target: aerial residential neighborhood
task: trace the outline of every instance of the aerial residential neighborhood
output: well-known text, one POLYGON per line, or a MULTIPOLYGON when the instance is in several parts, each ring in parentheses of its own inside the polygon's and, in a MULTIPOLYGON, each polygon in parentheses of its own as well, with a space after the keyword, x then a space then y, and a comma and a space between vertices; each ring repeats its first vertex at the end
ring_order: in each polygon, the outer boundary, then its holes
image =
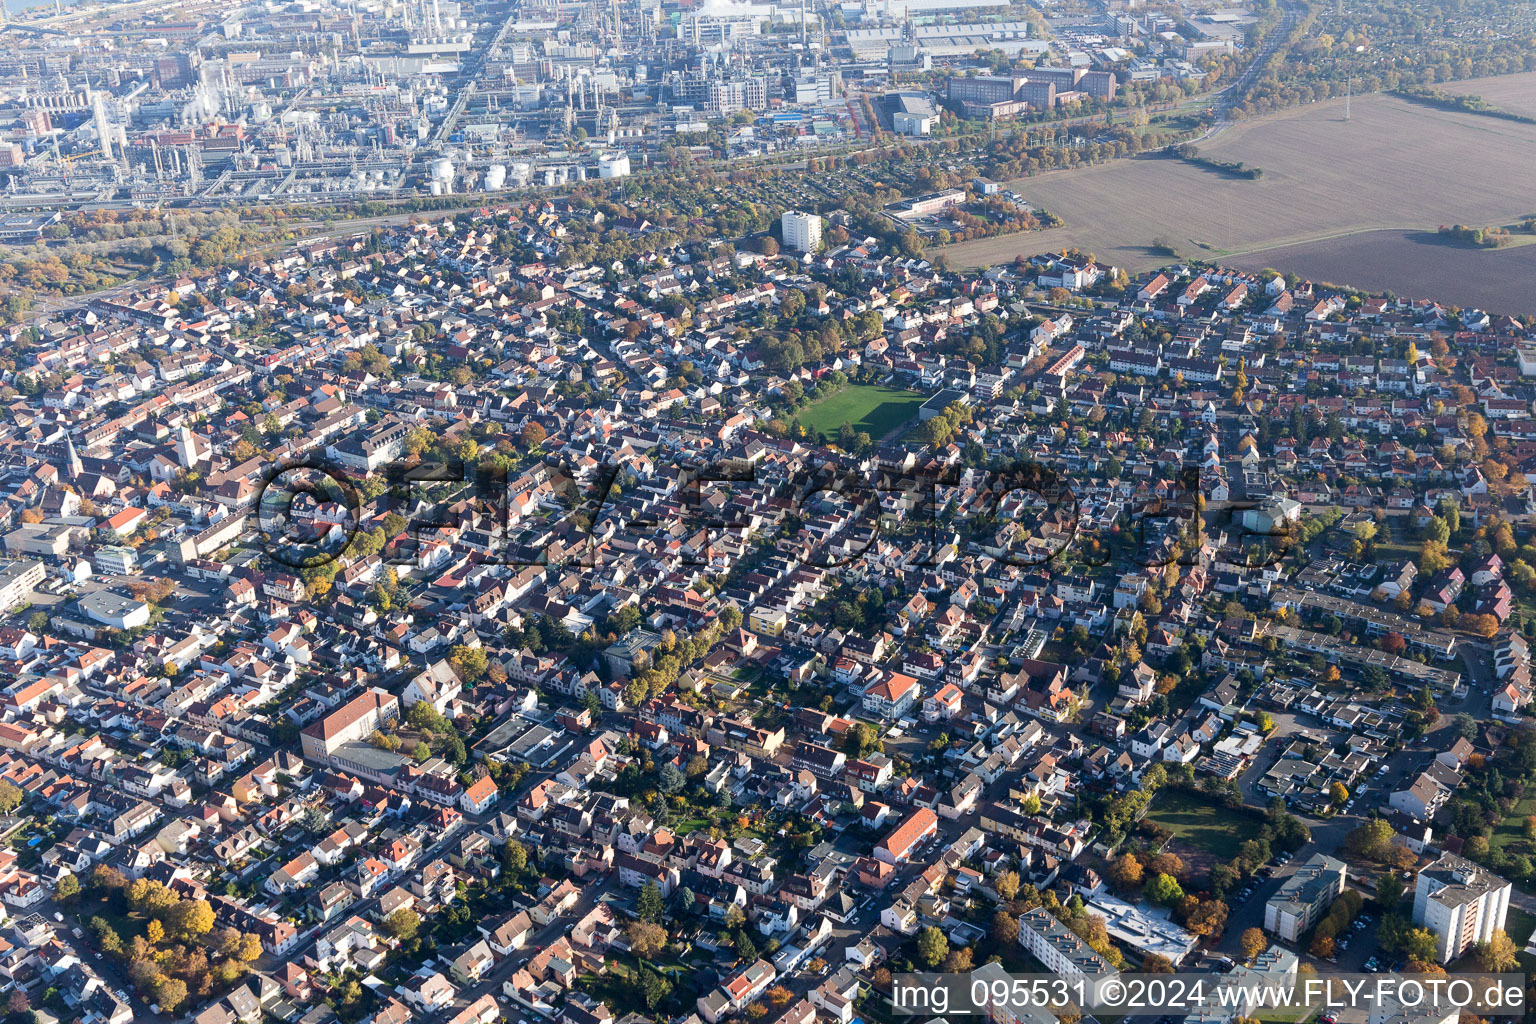
POLYGON ((1053 253, 970 277, 851 240, 808 259, 741 250, 661 250, 606 269, 499 262, 496 240, 527 217, 578 213, 550 203, 504 207, 289 251, 241 270, 140 291, 15 331, 4 484, 7 616, 0 790, 8 809, 3 898, 15 941, 2 960, 15 1003, 56 1017, 339 1020, 528 1018, 804 1019, 875 1014, 892 971, 985 964, 1084 974, 1250 962, 1373 970, 1502 956, 1530 935, 1532 863, 1522 783, 1536 767, 1529 658, 1532 384, 1522 371, 1526 326, 1505 316, 1478 324, 1429 301, 1346 295, 1297 279, 1179 263, 1129 281, 1116 267, 1062 296, 1053 253), (466 475, 400 495, 385 464, 439 460, 495 468, 507 497, 472 501, 466 475), (294 488, 274 514, 272 466, 323 466, 331 487, 294 488), (827 343, 791 364, 776 321, 827 343), (1014 491, 1009 467, 1027 463, 1064 485, 1014 491))
POLYGON ((1528 187, 1536 149, 1536 8, 1524 0, 1448 4, 1048 0, 778 2, 16 0, 0 9, 0 1024, 951 1024, 974 1013, 1005 1024, 1468 1024, 1517 1019, 1536 960, 1536 244, 1528 187), (1271 1005, 1261 987, 1340 977, 1380 982, 1498 975, 1510 995, 1459 1006, 1396 995, 1271 1005), (1239 994, 1124 1005, 1149 978, 1239 994))

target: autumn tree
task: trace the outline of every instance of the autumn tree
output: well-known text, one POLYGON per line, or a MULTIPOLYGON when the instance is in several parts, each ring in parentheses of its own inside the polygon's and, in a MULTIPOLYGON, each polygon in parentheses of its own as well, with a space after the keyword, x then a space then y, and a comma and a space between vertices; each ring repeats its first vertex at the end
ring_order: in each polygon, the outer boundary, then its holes
POLYGON ((1125 853, 1114 859, 1108 867, 1108 875, 1111 882, 1119 889, 1132 889, 1142 884, 1144 871, 1140 861, 1130 853, 1125 853))
MULTIPOLYGON (((1425 963, 1437 963, 1438 942, 1434 933, 1423 927, 1405 929, 1399 938, 1397 944, 1397 951, 1405 957, 1425 963)), ((1417 973, 1410 970, 1405 969, 1407 973, 1417 973)))
POLYGON ((1213 939, 1219 937, 1224 929, 1229 913, 1229 907, 1221 900, 1211 899, 1197 902, 1193 907, 1185 907, 1185 927, 1194 934, 1213 939))
POLYGON ((949 953, 948 941, 941 930, 933 926, 928 926, 918 933, 917 940, 917 953, 919 961, 926 967, 931 969, 939 965, 949 953))
POLYGON ((641 958, 652 958, 664 950, 668 941, 668 934, 665 928, 652 921, 638 920, 631 923, 626 932, 632 951, 641 958))
POLYGON ((1485 972, 1500 973, 1512 970, 1516 963, 1518 949, 1505 931, 1495 930, 1487 943, 1477 944, 1474 948, 1475 955, 1485 972))
POLYGON ((193 938, 207 934, 214 927, 215 915, 210 905, 204 900, 189 899, 181 901, 171 908, 168 918, 171 927, 178 936, 193 938))
POLYGON ((1463 614, 1459 620, 1459 627, 1481 638, 1491 638, 1497 633, 1499 626, 1498 620, 1493 614, 1463 614))
POLYGON ((1256 926, 1244 930, 1240 938, 1240 948, 1245 960, 1252 963, 1267 946, 1267 940, 1262 930, 1256 926))
POLYGON ((1152 902, 1171 907, 1179 903, 1184 894, 1181 887, 1175 878, 1167 874, 1155 874, 1146 884, 1143 891, 1146 898, 1152 902))
POLYGON ((970 947, 962 947, 949 953, 943 964, 943 971, 947 973, 969 974, 973 968, 973 955, 970 947))
POLYGON ((161 976, 153 991, 154 1000, 164 1013, 172 1013, 185 1002, 188 996, 188 989, 186 983, 176 978, 161 976))
POLYGON ((464 682, 472 684, 478 681, 485 675, 488 665, 488 657, 484 648, 479 646, 459 645, 453 648, 448 659, 450 665, 464 682))
POLYGON ((391 913, 384 921, 383 927, 387 934, 400 941, 408 941, 416 936, 421 922, 419 915, 413 910, 408 907, 403 907, 391 913))

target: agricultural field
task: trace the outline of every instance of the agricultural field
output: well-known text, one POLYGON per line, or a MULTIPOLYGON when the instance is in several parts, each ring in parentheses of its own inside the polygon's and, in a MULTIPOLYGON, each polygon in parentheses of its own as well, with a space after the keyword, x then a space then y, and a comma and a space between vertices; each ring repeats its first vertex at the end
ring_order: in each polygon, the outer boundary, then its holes
MULTIPOLYGON (((1303 278, 1413 297, 1434 297, 1445 302, 1511 314, 1536 314, 1536 294, 1522 283, 1536 279, 1536 244, 1519 244, 1503 249, 1481 249, 1445 240, 1434 231, 1389 229, 1271 249, 1244 256, 1233 256, 1223 261, 1239 269, 1256 270, 1272 267, 1295 273, 1303 278)), ((1514 234, 1516 242, 1536 241, 1536 236, 1514 234)))
MULTIPOLYGON (((1434 262, 1454 249, 1419 244, 1442 223, 1510 224, 1536 211, 1528 171, 1536 157, 1536 125, 1434 109, 1380 94, 1356 97, 1346 122, 1343 100, 1330 100, 1235 125, 1198 144, 1202 156, 1241 163, 1263 170, 1261 180, 1234 179, 1169 157, 1148 156, 1010 182, 1027 200, 1063 217, 1066 226, 1038 234, 992 238, 953 245, 943 250, 955 268, 993 264, 1049 248, 1078 247, 1135 273, 1167 261, 1155 243, 1165 242, 1186 257, 1228 260, 1250 255, 1262 265, 1279 264, 1263 255, 1282 246, 1333 241, 1393 228, 1400 236, 1372 236, 1390 247, 1375 262, 1384 268, 1422 247, 1421 262, 1434 262)), ((1516 252, 1467 251, 1467 259, 1486 259, 1492 273, 1511 278, 1505 291, 1515 299, 1517 282, 1530 279, 1516 252), (1497 262, 1501 256, 1517 256, 1507 268, 1497 262)), ((1495 89, 1504 80, 1463 83, 1494 103, 1511 101, 1495 89)), ((1434 277, 1435 286, 1448 285, 1455 277, 1442 272, 1434 277)))
POLYGON ((1529 116, 1536 116, 1536 72, 1531 72, 1493 78, 1470 79, 1465 81, 1440 83, 1436 88, 1455 95, 1477 95, 1493 106, 1509 112, 1529 116))
POLYGON ((819 431, 833 438, 846 421, 856 430, 866 432, 877 442, 914 418, 927 396, 903 389, 878 385, 850 384, 843 390, 811 403, 800 412, 797 418, 809 431, 819 431))

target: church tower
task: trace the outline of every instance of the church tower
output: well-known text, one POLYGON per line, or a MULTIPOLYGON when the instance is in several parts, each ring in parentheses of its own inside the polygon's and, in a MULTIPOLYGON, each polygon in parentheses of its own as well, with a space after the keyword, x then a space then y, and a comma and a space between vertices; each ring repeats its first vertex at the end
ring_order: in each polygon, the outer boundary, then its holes
POLYGON ((78 453, 71 437, 66 437, 67 475, 69 480, 78 480, 84 473, 83 463, 78 453))
POLYGON ((199 458, 196 438, 188 427, 184 425, 179 428, 176 449, 177 460, 179 465, 185 469, 192 469, 197 465, 199 458))

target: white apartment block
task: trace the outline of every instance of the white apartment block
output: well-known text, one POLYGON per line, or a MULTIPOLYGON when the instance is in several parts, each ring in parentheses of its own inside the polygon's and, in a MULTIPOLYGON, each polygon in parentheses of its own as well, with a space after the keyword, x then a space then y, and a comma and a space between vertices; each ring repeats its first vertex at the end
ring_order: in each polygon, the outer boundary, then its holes
POLYGON ((1098 999, 1103 986, 1118 977, 1118 972, 1082 939, 1044 909, 1038 907, 1019 916, 1019 943, 1043 965, 1046 971, 1075 977, 1082 976, 1093 999, 1098 999))
POLYGON ((822 233, 822 220, 817 214, 794 211, 787 211, 782 215, 781 226, 784 242, 787 247, 803 253, 814 253, 820 248, 822 233))
POLYGON ((1444 853, 1438 860, 1420 872, 1415 889, 1413 921, 1434 933, 1437 940, 1437 957, 1442 964, 1463 955, 1471 945, 1488 941, 1495 931, 1504 929, 1512 888, 1511 884, 1468 860, 1444 853))
POLYGON ((31 560, 18 560, 16 561, 0 562, 0 611, 8 611, 17 607, 29 599, 36 588, 46 577, 44 565, 41 561, 31 560))
POLYGON ((1347 865, 1339 860, 1318 852, 1296 870, 1267 902, 1265 908, 1264 928, 1287 942, 1294 942, 1325 914, 1331 903, 1342 893, 1347 875, 1347 865))

